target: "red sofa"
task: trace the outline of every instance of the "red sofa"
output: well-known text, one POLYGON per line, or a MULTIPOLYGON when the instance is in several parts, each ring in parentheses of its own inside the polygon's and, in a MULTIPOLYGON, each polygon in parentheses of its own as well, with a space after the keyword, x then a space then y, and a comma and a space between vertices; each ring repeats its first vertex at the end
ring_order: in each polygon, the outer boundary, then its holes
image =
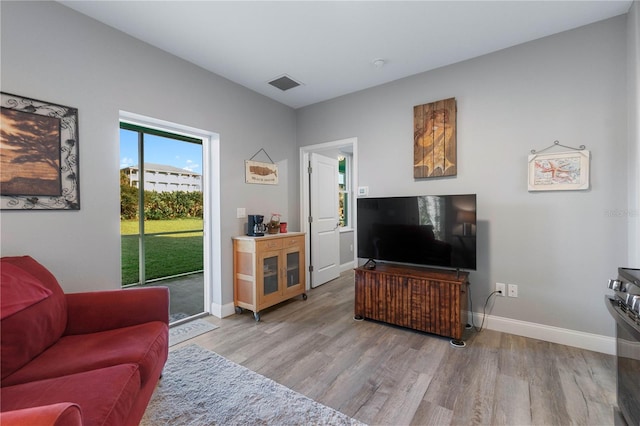
POLYGON ((137 425, 144 413, 168 356, 168 331, 169 293, 166 287, 64 294, 55 277, 43 266, 28 256, 0 258, 1 287, 0 302, 0 425, 5 426, 14 424, 25 425, 137 425))

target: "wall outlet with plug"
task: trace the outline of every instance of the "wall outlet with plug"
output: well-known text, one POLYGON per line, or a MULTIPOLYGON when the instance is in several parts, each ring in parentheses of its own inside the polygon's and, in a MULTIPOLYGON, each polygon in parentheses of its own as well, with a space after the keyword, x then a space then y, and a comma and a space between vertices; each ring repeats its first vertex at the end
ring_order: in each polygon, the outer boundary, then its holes
POLYGON ((495 286, 495 291, 499 292, 497 294, 497 295, 502 296, 506 296, 506 284, 497 282, 495 286))

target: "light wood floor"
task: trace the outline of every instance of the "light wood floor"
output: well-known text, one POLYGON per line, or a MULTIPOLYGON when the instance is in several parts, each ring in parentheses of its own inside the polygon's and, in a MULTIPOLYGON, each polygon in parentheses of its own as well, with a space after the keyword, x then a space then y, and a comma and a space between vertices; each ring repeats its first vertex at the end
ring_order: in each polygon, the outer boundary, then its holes
POLYGON ((614 425, 615 385, 615 360, 612 356, 488 330, 479 333, 467 331, 467 348, 453 348, 448 339, 374 322, 353 320, 353 272, 346 272, 338 279, 310 291, 305 302, 299 297, 262 312, 261 321, 256 323, 249 312, 224 319, 206 318, 221 327, 182 344, 196 343, 313 399, 370 425, 529 425, 614 425))

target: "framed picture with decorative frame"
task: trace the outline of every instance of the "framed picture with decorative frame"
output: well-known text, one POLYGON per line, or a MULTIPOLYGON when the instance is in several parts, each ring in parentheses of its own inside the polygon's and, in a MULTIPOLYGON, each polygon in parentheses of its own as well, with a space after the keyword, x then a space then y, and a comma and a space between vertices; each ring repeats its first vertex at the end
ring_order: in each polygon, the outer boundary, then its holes
POLYGON ((2 92, 0 104, 1 108, 0 115, 1 132, 0 137, 0 207, 4 210, 80 210, 79 191, 78 118, 78 109, 2 92))
POLYGON ((584 190, 589 188, 590 181, 589 176, 590 151, 586 150, 573 150, 575 151, 560 152, 544 154, 533 154, 528 156, 528 191, 534 191, 584 190))

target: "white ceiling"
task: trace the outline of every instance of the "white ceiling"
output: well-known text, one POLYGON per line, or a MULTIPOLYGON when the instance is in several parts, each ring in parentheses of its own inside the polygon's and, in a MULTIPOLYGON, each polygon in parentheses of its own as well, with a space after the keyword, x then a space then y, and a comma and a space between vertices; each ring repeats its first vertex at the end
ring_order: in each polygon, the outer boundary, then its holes
POLYGON ((628 12, 632 0, 572 1, 338 1, 174 1, 59 1, 64 5, 293 108, 301 107, 471 58, 628 12), (303 85, 284 92, 271 86, 268 81, 286 74, 303 85), (372 64, 378 57, 387 62, 380 69, 372 64))

